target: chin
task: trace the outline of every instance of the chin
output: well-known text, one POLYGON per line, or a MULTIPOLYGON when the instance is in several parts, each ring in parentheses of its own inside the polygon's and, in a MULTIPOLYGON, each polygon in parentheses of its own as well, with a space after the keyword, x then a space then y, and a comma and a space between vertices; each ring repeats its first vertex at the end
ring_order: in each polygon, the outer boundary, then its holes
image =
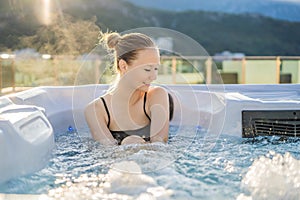
POLYGON ((149 90, 150 86, 151 85, 144 85, 142 86, 141 86, 137 89, 144 92, 147 92, 149 90))

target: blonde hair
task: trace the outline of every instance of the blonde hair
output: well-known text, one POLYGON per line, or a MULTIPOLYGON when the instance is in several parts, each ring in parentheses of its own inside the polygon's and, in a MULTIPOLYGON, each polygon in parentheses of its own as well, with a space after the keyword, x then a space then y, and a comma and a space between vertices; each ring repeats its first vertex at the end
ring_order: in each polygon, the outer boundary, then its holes
POLYGON ((149 48, 157 48, 155 44, 150 37, 144 34, 140 33, 129 33, 121 36, 118 32, 102 33, 101 31, 100 36, 100 44, 102 44, 109 52, 113 51, 114 58, 114 62, 115 70, 116 68, 119 73, 119 68, 118 64, 121 59, 125 61, 130 65, 133 60, 137 59, 137 55, 139 50, 141 50, 149 48))

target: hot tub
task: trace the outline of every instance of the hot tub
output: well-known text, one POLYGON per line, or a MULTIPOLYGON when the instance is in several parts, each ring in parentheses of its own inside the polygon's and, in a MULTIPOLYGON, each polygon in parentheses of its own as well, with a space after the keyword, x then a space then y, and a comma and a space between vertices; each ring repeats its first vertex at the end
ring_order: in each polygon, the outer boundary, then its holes
MULTIPOLYGON (((54 133, 79 130, 87 127, 83 113, 84 108, 89 102, 105 93, 109 85, 83 85, 85 86, 45 87, 39 87, 6 96, 0 98, 0 173, 0 182, 6 181, 14 177, 30 173, 42 168, 47 162, 51 155, 51 151, 54 147, 54 133)), ((196 128, 194 129, 202 128, 207 130, 206 138, 217 137, 222 134, 227 134, 232 136, 241 138, 243 134, 242 119, 242 114, 245 110, 249 111, 253 110, 257 111, 276 110, 293 110, 297 112, 300 110, 300 85, 296 84, 284 85, 281 85, 177 85, 165 85, 166 89, 173 95, 175 104, 174 117, 170 124, 178 127, 191 126, 196 128)), ((191 132, 186 132, 182 134, 191 134, 191 132)))

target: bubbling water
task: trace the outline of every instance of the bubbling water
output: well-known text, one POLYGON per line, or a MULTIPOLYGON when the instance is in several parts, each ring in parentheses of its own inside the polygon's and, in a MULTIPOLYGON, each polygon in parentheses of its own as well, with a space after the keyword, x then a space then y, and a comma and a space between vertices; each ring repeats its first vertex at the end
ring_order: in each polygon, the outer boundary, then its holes
POLYGON ((287 152, 283 155, 275 153, 274 151, 270 151, 266 156, 261 156, 253 162, 244 178, 243 179, 241 184, 243 189, 248 192, 250 196, 243 194, 239 195, 237 199, 241 200, 252 199, 262 200, 267 199, 299 199, 300 195, 300 160, 295 159, 291 154, 287 152))
POLYGON ((60 177, 55 181, 58 183, 62 183, 62 186, 58 188, 49 191, 48 195, 50 199, 120 199, 169 199, 173 192, 161 186, 159 186, 153 178, 143 173, 140 167, 136 162, 132 161, 122 161, 113 165, 107 174, 92 175, 88 175, 84 174, 77 178, 60 177))

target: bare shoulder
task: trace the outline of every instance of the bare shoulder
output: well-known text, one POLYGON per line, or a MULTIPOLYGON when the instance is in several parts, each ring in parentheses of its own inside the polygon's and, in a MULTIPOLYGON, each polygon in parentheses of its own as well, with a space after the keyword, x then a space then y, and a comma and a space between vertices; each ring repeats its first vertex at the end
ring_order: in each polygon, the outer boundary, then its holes
POLYGON ((167 99, 168 95, 168 93, 166 89, 162 87, 158 86, 154 87, 149 88, 148 93, 149 98, 150 100, 159 101, 165 99, 167 99))
POLYGON ((85 113, 88 113, 94 111, 92 112, 98 111, 102 111, 104 110, 104 106, 102 102, 101 98, 97 98, 95 99, 88 104, 85 108, 85 113))
POLYGON ((87 104, 85 108, 85 110, 88 110, 92 108, 95 108, 96 106, 99 107, 99 98, 98 98, 96 99, 95 99, 87 104))
POLYGON ((149 89, 148 93, 152 95, 152 94, 156 95, 161 94, 167 94, 167 90, 164 88, 160 86, 157 86, 153 87, 149 88, 149 89))

